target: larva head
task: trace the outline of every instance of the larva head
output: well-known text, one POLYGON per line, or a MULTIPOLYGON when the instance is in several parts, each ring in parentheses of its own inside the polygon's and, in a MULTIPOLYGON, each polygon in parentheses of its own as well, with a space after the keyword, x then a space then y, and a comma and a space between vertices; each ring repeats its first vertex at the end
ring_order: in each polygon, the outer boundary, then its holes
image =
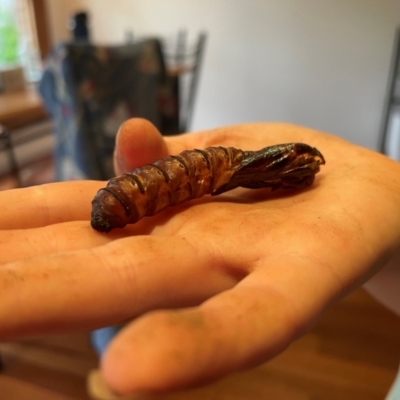
POLYGON ((295 163, 300 164, 312 164, 316 166, 325 164, 325 160, 323 156, 319 150, 306 144, 302 143, 295 143, 293 146, 294 159, 295 163))
POLYGON ((127 223, 126 211, 123 205, 113 193, 107 187, 99 190, 92 202, 91 225, 95 230, 102 232, 108 232, 117 227, 122 229, 127 223))
POLYGON ((325 164, 325 159, 318 149, 302 143, 295 143, 288 147, 289 151, 286 156, 286 165, 282 167, 277 175, 279 178, 279 182, 275 187, 289 188, 303 188, 312 184, 316 175, 320 170, 320 165, 325 164))
POLYGON ((257 151, 248 151, 244 152, 245 157, 233 175, 230 181, 213 192, 212 195, 217 195, 241 186, 247 188, 255 188, 270 187, 274 190, 281 188, 303 188, 310 185, 313 182, 315 174, 320 171, 320 165, 325 164, 324 156, 315 148, 303 143, 287 143, 279 145, 269 146, 257 151))

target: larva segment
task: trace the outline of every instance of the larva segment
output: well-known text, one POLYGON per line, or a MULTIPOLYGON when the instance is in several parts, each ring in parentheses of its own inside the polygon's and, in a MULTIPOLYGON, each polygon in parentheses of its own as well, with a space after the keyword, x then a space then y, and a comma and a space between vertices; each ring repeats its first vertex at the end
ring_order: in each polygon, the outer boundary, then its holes
POLYGON ((145 216, 155 215, 167 207, 181 204, 186 201, 210 194, 216 195, 240 186, 250 188, 270 187, 275 188, 300 188, 310 185, 319 169, 319 165, 325 163, 322 154, 316 149, 302 143, 291 143, 267 147, 258 151, 244 151, 233 148, 213 147, 184 151, 176 156, 171 156, 158 160, 152 164, 137 168, 131 173, 111 179, 105 188, 99 190, 92 202, 92 227, 98 231, 107 232, 116 227, 120 228, 138 221, 145 216))

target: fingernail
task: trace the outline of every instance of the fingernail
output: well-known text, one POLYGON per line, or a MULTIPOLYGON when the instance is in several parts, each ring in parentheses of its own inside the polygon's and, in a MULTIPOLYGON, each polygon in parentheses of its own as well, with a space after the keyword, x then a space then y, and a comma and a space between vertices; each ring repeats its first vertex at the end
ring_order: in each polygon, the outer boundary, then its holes
POLYGON ((120 396, 112 392, 108 387, 102 377, 100 370, 93 370, 88 374, 87 384, 87 388, 88 392, 93 399, 100 400, 144 400, 147 398, 140 394, 134 394, 127 396, 120 396))

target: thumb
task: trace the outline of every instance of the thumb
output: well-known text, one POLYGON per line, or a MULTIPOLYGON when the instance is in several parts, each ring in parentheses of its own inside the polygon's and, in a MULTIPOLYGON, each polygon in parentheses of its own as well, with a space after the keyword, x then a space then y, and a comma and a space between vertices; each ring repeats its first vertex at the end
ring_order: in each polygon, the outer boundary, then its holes
POLYGON ((114 153, 114 169, 116 174, 119 175, 126 172, 130 172, 136 167, 150 163, 155 160, 164 157, 168 155, 167 147, 161 134, 155 126, 150 122, 144 119, 136 118, 128 120, 122 124, 117 134, 116 141, 116 145, 114 153))

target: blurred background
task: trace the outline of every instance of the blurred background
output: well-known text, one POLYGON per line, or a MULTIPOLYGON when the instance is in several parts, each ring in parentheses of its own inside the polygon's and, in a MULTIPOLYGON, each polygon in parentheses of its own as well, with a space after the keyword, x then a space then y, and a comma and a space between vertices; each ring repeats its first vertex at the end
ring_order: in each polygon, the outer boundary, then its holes
POLYGON ((115 4, 105 0, 72 0, 68 1, 47 1, 52 42, 68 39, 65 21, 72 13, 82 9, 90 10, 91 17, 90 24, 93 40, 104 43, 124 41, 128 32, 139 35, 171 35, 183 28, 193 33, 206 29, 209 37, 192 129, 196 130, 234 123, 250 121, 282 121, 295 123, 334 133, 370 148, 376 148, 377 144, 396 29, 400 22, 400 2, 395 0, 338 0, 334 2, 327 0, 304 0, 298 1, 264 0, 206 0, 194 3, 181 0, 160 1, 120 0, 115 4))
POLYGON ((333 133, 361 145, 374 149, 379 149, 385 115, 396 41, 396 30, 399 24, 400 0, 340 0, 333 2, 326 0, 279 1, 207 0, 198 3, 176 0, 165 2, 154 0, 119 0, 117 4, 102 0, 71 0, 67 1, 31 0, 0 0, 4 7, 13 4, 16 10, 15 19, 19 37, 19 63, 23 66, 27 80, 38 80, 41 72, 41 60, 59 43, 73 39, 73 17, 87 12, 88 41, 96 45, 118 46, 148 37, 161 37, 164 43, 172 43, 183 30, 187 41, 194 43, 200 32, 207 34, 207 42, 204 47, 193 101, 191 107, 190 124, 186 124, 185 130, 201 130, 228 124, 253 121, 281 121, 299 124, 333 133))
POLYGON ((69 36, 64 21, 74 12, 81 9, 89 9, 92 17, 90 23, 93 40, 100 42, 122 42, 129 31, 139 35, 155 34, 170 35, 185 27, 191 34, 206 29, 210 38, 205 58, 192 129, 197 130, 246 121, 282 121, 295 123, 334 133, 370 148, 376 149, 396 29, 400 22, 400 0, 338 0, 334 2, 327 0, 304 0, 298 1, 264 0, 208 0, 193 3, 182 0, 158 1, 119 0, 117 4, 104 0, 71 0, 67 1, 48 1, 52 41, 66 40, 69 36))

